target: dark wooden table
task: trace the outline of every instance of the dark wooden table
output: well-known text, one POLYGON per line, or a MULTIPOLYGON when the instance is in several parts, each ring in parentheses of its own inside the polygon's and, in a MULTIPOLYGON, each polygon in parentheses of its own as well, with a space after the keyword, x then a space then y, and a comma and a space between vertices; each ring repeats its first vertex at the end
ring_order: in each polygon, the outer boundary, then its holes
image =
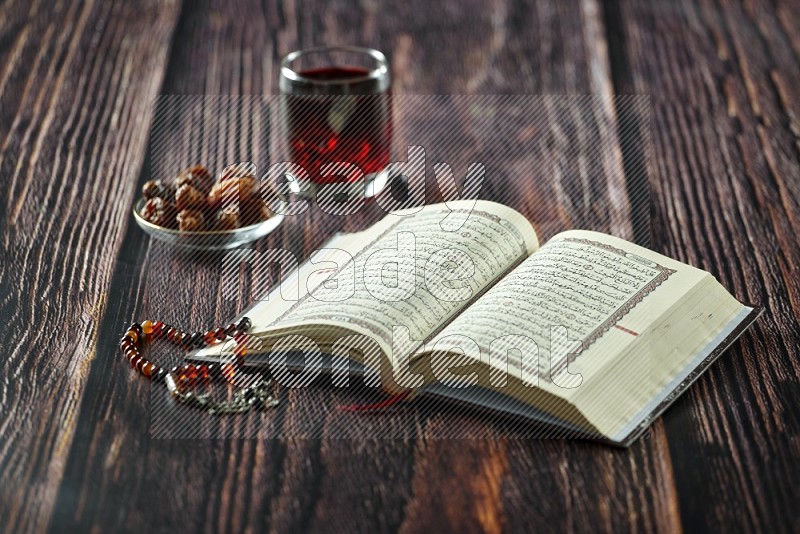
MULTIPOLYGON (((742 529, 787 532, 800 529, 800 350, 798 346, 800 234, 800 99, 800 4, 789 0, 733 2, 659 2, 574 0, 402 2, 390 7, 377 2, 141 1, 46 3, 11 0, 0 6, 0 308, 7 348, 0 359, 0 523, 7 532, 54 530, 108 531, 227 530, 421 531, 431 528, 474 531, 742 529), (365 44, 388 52, 397 93, 650 94, 649 145, 619 140, 617 163, 628 191, 650 185, 650 212, 632 214, 634 233, 646 240, 635 220, 649 217, 652 248, 712 272, 740 299, 765 305, 766 315, 628 451, 577 441, 510 439, 427 439, 349 440, 305 438, 199 440, 155 439, 151 431, 151 386, 125 370, 115 349, 123 325, 145 314, 195 328, 221 322, 249 304, 252 295, 246 287, 236 303, 219 296, 217 271, 162 253, 133 223, 129 210, 146 175, 154 100, 158 94, 229 95, 275 93, 278 58, 298 47, 341 43, 365 44)), ((318 216, 295 220, 261 246, 282 245, 307 256, 327 235, 318 216)), ((523 180, 491 184, 485 197, 506 202, 527 214, 523 180)), ((302 410, 304 404, 287 396, 285 411, 302 410)), ((436 416, 420 419, 420 426, 445 424, 436 416)))

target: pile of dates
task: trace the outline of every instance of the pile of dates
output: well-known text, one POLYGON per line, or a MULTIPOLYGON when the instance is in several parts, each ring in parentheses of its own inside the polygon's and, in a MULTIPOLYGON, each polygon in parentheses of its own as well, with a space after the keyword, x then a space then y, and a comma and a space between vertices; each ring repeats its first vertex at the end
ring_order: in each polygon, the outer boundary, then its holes
POLYGON ((269 218, 271 213, 267 208, 259 192, 259 182, 244 165, 232 165, 223 170, 216 181, 208 170, 202 165, 195 165, 180 172, 172 181, 152 180, 144 184, 142 193, 147 200, 141 211, 141 216, 149 222, 165 228, 176 229, 187 232, 231 230, 258 223, 269 218))

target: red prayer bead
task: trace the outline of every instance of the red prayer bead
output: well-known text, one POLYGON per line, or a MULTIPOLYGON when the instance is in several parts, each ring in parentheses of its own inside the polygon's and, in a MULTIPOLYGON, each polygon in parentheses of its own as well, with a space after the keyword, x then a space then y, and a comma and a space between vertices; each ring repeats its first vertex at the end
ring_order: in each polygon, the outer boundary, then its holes
POLYGON ((137 365, 142 358, 141 357, 137 355, 130 359, 130 364, 132 368, 136 369, 137 365))
POLYGON ((198 375, 201 379, 206 380, 209 378, 209 370, 208 365, 203 364, 197 367, 198 375))
POLYGON ((180 369, 180 373, 178 377, 179 381, 183 383, 191 383, 197 379, 197 370, 194 365, 188 364, 180 369))
POLYGON ((153 337, 157 337, 161 335, 163 333, 164 323, 160 321, 156 321, 153 325, 153 331, 152 333, 153 337))
POLYGON ((217 339, 216 340, 216 335, 214 331, 209 331, 204 334, 203 338, 204 342, 208 345, 211 345, 215 343, 217 339))
POLYGON ((217 328, 214 332, 216 339, 220 341, 224 340, 227 336, 227 334, 225 328, 219 327, 221 328, 217 328))
POLYGON ((167 338, 170 342, 174 342, 177 334, 179 333, 177 329, 170 327, 167 331, 167 338))
MULTIPOLYGON (((147 377, 149 378, 152 376, 155 366, 155 365, 150 362, 146 362, 142 367, 142 374, 147 377)), ((144 329, 144 325, 143 323, 143 327, 144 329)))

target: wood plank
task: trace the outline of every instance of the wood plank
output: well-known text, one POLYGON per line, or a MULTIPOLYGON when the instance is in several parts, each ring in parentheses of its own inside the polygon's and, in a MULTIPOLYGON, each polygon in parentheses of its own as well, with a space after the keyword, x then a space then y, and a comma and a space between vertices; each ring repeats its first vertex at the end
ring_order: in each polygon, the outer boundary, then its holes
POLYGON ((6 2, 0 8, 0 192, 0 281, 0 308, 7 331, 16 333, 0 364, 0 523, 10 532, 41 531, 47 526, 73 439, 91 364, 102 352, 97 352, 98 326, 109 304, 107 291, 124 230, 129 220, 129 207, 142 161, 149 125, 149 106, 160 85, 179 8, 176 2, 74 2, 70 3, 6 2))
POLYGON ((798 105, 791 90, 800 84, 800 31, 797 2, 685 2, 645 5, 624 0, 616 10, 628 68, 617 77, 620 92, 643 92, 652 94, 654 147, 652 173, 655 245, 666 253, 713 272, 736 296, 765 306, 767 312, 752 331, 700 380, 664 419, 678 492, 681 520, 687 528, 790 531, 799 525, 797 487, 800 420, 797 383, 800 372, 798 279, 800 214, 800 167, 798 163, 798 105))

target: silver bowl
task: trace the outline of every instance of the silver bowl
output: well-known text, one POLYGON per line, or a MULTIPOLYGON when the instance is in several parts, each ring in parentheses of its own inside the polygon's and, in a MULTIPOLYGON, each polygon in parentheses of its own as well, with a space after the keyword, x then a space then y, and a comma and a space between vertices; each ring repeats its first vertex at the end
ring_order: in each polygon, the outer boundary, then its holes
POLYGON ((141 211, 147 199, 141 198, 133 206, 133 216, 140 228, 153 238, 171 245, 197 250, 222 250, 235 248, 241 245, 255 241, 274 231, 284 220, 284 214, 275 214, 267 220, 251 225, 233 230, 205 231, 197 232, 188 232, 161 227, 145 220, 141 215, 141 211))

